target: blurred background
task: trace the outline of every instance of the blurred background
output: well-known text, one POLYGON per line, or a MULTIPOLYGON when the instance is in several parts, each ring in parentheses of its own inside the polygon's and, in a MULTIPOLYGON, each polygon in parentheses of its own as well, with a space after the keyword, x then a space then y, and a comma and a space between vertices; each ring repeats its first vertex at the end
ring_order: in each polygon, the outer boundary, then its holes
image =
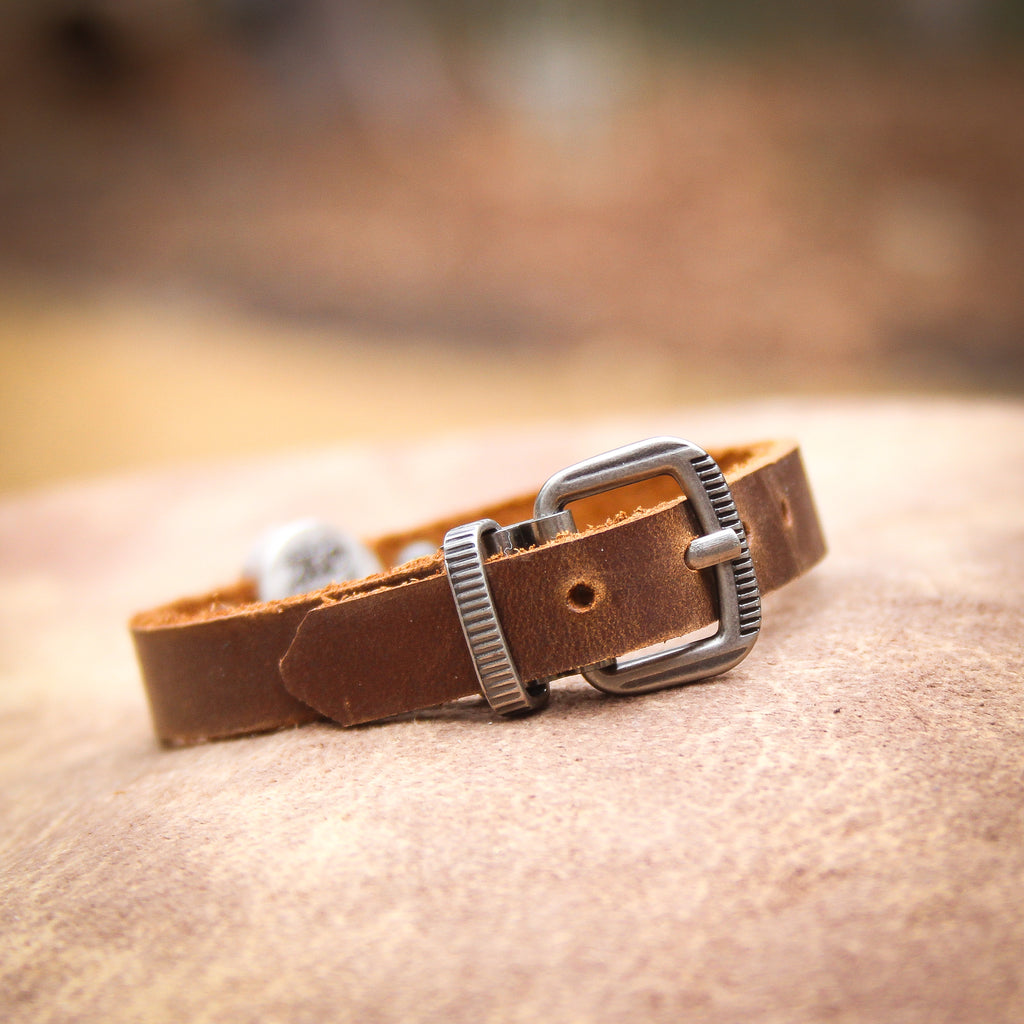
POLYGON ((864 391, 1024 394, 1024 0, 704 0, 619 4, 590 0, 377 0, 5 0, 0 10, 0 491, 187 460, 467 429, 510 431, 525 423, 711 403, 764 395, 837 395, 864 391))

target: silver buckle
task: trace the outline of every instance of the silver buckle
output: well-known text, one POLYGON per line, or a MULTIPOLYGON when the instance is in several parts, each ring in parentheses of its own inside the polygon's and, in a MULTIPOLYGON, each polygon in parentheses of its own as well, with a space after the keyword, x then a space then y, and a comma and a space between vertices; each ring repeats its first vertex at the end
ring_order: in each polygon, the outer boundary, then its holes
POLYGON ((686 554, 686 564, 695 571, 714 567, 718 592, 718 628, 715 635, 651 654, 584 668, 581 674, 596 688, 614 694, 643 693, 704 678, 727 671, 743 660, 755 643, 760 629, 760 596, 746 535, 727 483, 717 463, 700 447, 677 438, 661 437, 632 444, 579 463, 549 478, 535 501, 534 516, 541 517, 563 509, 569 502, 663 474, 675 478, 705 534, 691 542, 686 554))
POLYGON ((575 464, 549 478, 536 498, 533 521, 500 530, 492 519, 452 529, 445 538, 444 553, 449 582, 482 690, 493 708, 504 713, 531 710, 548 703, 548 681, 525 685, 518 675, 496 616, 483 564, 488 553, 551 540, 558 532, 576 529, 566 506, 571 502, 656 476, 669 475, 679 484, 704 534, 691 542, 684 560, 694 572, 714 568, 718 594, 718 627, 714 635, 657 652, 585 667, 581 674, 596 688, 614 694, 644 693, 725 672, 741 662, 756 642, 760 626, 760 596, 745 532, 730 491, 719 466, 702 448, 677 438, 661 437, 632 444, 575 464))

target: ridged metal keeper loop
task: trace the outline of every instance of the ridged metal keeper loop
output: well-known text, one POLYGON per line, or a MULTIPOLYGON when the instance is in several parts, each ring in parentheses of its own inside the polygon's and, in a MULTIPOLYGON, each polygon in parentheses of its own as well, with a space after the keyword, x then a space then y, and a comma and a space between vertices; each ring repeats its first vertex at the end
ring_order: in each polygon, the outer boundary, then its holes
POLYGON ((494 520, 484 519, 450 529, 444 538, 443 553, 448 580, 482 692, 493 709, 505 715, 541 709, 549 702, 549 688, 547 683, 524 684, 516 667, 496 613, 485 567, 486 552, 485 537, 499 528, 494 520))

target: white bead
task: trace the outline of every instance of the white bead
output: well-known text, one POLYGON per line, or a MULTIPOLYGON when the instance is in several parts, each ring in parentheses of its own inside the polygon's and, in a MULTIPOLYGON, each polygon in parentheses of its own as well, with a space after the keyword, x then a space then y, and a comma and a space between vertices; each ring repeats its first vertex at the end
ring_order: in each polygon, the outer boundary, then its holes
POLYGON ((272 528, 260 538, 251 550, 245 564, 244 575, 256 581, 260 600, 268 601, 311 592, 330 584, 358 579, 380 572, 383 568, 372 551, 351 536, 331 526, 312 519, 303 519, 272 528))
POLYGON ((426 540, 417 540, 409 543, 400 550, 395 560, 395 565, 401 565, 424 557, 428 557, 437 553, 439 546, 426 540))

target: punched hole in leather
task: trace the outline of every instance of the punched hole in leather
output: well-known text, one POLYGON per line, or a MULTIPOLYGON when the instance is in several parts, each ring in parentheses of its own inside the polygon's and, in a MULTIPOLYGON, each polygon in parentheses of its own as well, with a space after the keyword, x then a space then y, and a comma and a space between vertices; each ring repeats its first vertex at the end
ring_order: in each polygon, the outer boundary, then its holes
MULTIPOLYGON (((507 527, 533 516, 533 494, 367 542, 387 569, 374 576, 275 601, 259 602, 251 582, 243 581, 135 615, 130 626, 158 738, 173 746, 260 732, 327 718, 348 726, 430 708, 480 692, 480 683, 439 551, 448 530, 485 517, 507 527), (396 565, 402 552, 435 551, 396 565)), ((718 594, 713 571, 690 569, 685 560, 692 541, 704 535, 674 481, 658 476, 572 503, 578 533, 564 533, 538 546, 490 555, 485 562, 486 579, 510 656, 524 681, 549 680, 693 633, 716 622, 718 594)), ((800 453, 792 442, 772 441, 710 452, 722 470, 744 527, 762 594, 775 590, 809 570, 825 554, 825 544, 800 453)))

